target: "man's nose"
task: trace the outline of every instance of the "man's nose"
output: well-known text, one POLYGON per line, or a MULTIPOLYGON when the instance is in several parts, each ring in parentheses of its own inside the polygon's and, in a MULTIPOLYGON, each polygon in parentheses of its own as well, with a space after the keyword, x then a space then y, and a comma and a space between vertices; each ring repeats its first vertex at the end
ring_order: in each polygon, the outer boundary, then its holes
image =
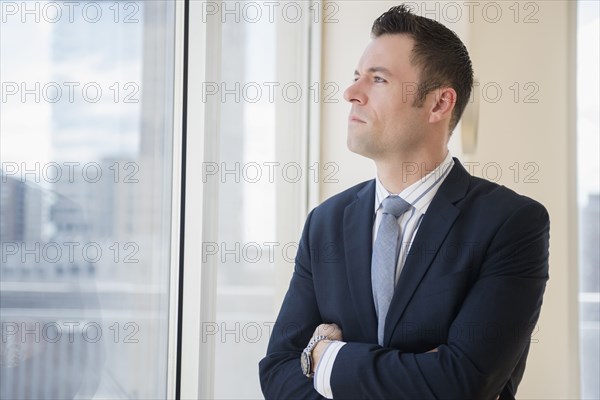
POLYGON ((361 80, 362 79, 358 79, 352 83, 344 92, 344 99, 350 103, 354 103, 365 104, 367 99, 364 90, 362 86, 363 84, 361 80))

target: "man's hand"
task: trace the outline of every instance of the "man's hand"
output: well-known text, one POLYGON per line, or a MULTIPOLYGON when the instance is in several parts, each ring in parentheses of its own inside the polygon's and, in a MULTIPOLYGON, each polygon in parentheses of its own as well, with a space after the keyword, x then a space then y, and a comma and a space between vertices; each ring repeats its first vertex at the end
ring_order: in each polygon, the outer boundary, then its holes
POLYGON ((327 347, 331 341, 337 340, 338 341, 342 341, 343 337, 341 329, 334 323, 330 324, 322 324, 318 326, 313 334, 313 337, 321 335, 329 337, 327 338, 329 339, 320 341, 315 347, 312 352, 312 372, 315 373, 320 360, 327 347))
POLYGON ((339 341, 343 340, 342 332, 340 328, 334 323, 330 324, 322 324, 317 327, 313 333, 313 337, 322 335, 327 337, 330 340, 339 340, 339 341))

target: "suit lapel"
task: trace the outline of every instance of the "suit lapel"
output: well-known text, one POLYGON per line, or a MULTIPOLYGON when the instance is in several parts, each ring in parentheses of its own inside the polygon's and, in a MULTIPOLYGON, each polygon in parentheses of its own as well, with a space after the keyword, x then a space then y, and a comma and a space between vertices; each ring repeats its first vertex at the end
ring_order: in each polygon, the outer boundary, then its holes
POLYGON ((343 231, 345 255, 348 282, 353 305, 362 328, 367 342, 377 343, 377 320, 372 291, 371 276, 372 235, 375 193, 375 181, 373 180, 366 185, 357 195, 357 199, 346 207, 344 212, 343 231))
POLYGON ((455 164, 436 194, 424 216, 408 255, 403 268, 388 311, 384 336, 384 344, 388 345, 394 330, 411 298, 431 264, 443 241, 460 212, 454 204, 464 197, 468 188, 470 176, 455 157, 455 164))

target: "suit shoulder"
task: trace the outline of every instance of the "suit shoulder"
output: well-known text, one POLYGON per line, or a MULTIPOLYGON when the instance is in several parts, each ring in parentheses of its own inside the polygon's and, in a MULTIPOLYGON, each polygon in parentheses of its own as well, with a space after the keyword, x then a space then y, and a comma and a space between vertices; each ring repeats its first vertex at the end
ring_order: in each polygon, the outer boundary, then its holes
POLYGON ((497 213, 504 211, 510 214, 519 210, 524 209, 535 211, 547 215, 548 213, 545 207, 541 203, 534 199, 516 192, 514 190, 482 178, 470 176, 471 182, 469 193, 466 200, 470 200, 470 202, 484 204, 493 209, 497 213))

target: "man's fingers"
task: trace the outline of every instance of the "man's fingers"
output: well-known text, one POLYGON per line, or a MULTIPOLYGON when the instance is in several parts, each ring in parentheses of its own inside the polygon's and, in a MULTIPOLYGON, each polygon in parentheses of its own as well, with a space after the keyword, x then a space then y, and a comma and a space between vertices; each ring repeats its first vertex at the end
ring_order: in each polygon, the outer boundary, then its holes
POLYGON ((315 331, 314 335, 323 335, 327 337, 332 340, 342 340, 342 332, 340 328, 334 323, 330 324, 323 324, 319 325, 315 331))

